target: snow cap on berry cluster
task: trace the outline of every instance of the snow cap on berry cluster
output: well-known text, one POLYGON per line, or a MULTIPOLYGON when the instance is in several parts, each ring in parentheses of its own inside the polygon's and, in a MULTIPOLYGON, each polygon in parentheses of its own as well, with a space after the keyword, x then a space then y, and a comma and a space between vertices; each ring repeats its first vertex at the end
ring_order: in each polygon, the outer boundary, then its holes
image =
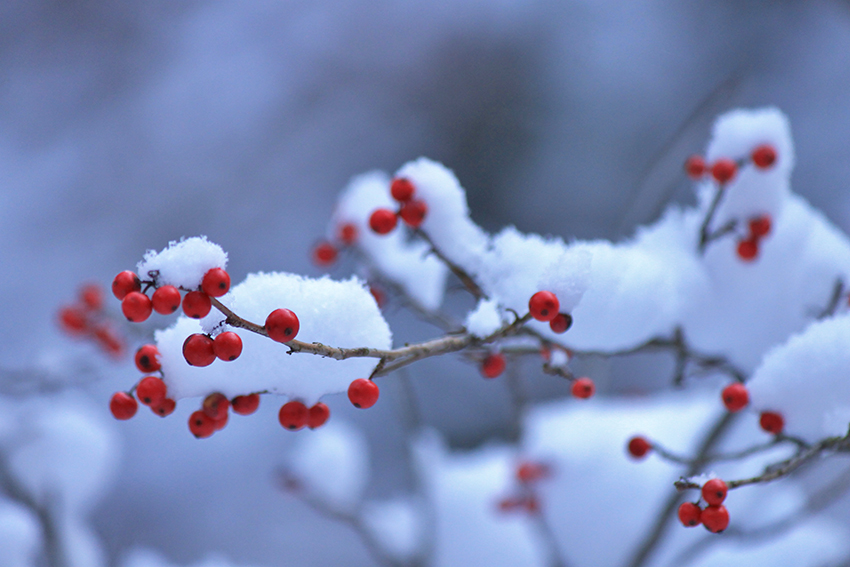
POLYGON ((197 289, 201 284, 204 274, 209 270, 216 267, 224 269, 227 263, 227 253, 218 245, 207 240, 206 236, 199 236, 169 242, 168 246, 159 252, 148 250, 137 266, 137 272, 141 280, 151 279, 151 273, 158 273, 156 279, 157 285, 171 285, 188 289, 197 289))

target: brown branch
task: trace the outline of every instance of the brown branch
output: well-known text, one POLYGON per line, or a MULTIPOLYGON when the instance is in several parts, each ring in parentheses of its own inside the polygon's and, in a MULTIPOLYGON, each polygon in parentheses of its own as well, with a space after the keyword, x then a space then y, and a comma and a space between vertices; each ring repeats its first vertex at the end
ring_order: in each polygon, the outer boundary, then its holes
POLYGON ((838 277, 835 281, 830 299, 826 307, 815 316, 819 320, 829 317, 835 314, 841 302, 841 299, 844 293, 844 286, 842 278, 838 277))
MULTIPOLYGON (((768 442, 750 447, 736 452, 726 453, 720 453, 706 456, 700 461, 704 464, 739 460, 775 448, 781 443, 786 442, 793 443, 799 447, 804 447, 805 444, 800 440, 789 436, 778 435, 768 442)), ((690 459, 672 452, 655 442, 651 442, 653 452, 654 452, 664 459, 678 464, 689 465, 693 464, 696 459, 690 459)))
POLYGON ((449 269, 461 282, 468 291, 477 299, 487 299, 488 297, 470 274, 469 274, 462 268, 453 262, 443 254, 428 235, 420 229, 415 229, 414 233, 423 239, 430 247, 432 253, 446 265, 449 269))

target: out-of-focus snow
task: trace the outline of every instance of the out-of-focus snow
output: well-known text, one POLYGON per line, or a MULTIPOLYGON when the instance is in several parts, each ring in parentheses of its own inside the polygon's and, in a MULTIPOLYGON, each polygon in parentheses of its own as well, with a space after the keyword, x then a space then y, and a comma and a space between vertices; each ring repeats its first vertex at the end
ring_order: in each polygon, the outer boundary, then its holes
POLYGON ((131 550, 125 554, 121 563, 121 567, 248 567, 247 565, 234 563, 222 556, 217 554, 212 554, 200 561, 186 565, 182 564, 178 564, 168 560, 156 551, 150 549, 137 547, 131 550))
POLYGON ((401 499, 378 501, 368 501, 363 505, 360 516, 365 525, 370 531, 380 547, 389 556, 400 561, 410 560, 421 550, 423 530, 422 503, 401 499))

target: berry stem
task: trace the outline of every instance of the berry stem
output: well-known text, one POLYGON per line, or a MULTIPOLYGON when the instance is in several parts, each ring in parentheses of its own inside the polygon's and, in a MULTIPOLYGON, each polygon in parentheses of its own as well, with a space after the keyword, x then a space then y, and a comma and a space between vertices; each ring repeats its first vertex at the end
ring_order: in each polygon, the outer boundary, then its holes
POLYGON ((420 229, 415 229, 414 233, 424 240, 431 248, 430 252, 443 262, 449 269, 461 282, 468 291, 477 299, 488 299, 488 297, 483 291, 470 274, 469 274, 459 266, 450 260, 443 254, 426 233, 420 229))

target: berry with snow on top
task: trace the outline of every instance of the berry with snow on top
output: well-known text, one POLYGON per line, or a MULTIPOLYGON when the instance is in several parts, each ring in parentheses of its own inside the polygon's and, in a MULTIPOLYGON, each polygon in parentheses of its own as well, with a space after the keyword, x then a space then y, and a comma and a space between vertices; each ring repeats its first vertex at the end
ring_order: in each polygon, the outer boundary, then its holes
POLYGON ((723 390, 721 395, 723 403, 728 410, 733 413, 739 411, 748 405, 749 401, 749 394, 747 388, 742 383, 736 382, 729 385, 723 390))
POLYGON ((214 353, 220 360, 227 361, 233 361, 241 355, 243 345, 241 337, 237 333, 230 331, 226 331, 216 336, 213 342, 214 353))
POLYGON ((275 341, 283 343, 293 340, 300 330, 300 323, 295 313, 288 309, 279 308, 273 311, 267 316, 265 323, 265 327, 269 337, 275 341))
POLYGON ((701 522, 701 516, 702 510, 698 505, 691 502, 683 502, 678 509, 678 517, 683 526, 688 527, 693 527, 698 526, 701 522))
POLYGON ((199 333, 195 333, 186 338, 183 344, 182 351, 184 357, 188 364, 192 366, 203 367, 208 366, 213 363, 216 358, 214 350, 214 341, 209 336, 199 333))
POLYGON ((128 392, 115 392, 110 401, 110 410, 115 419, 122 420, 127 420, 131 418, 136 414, 138 407, 137 401, 128 392))
POLYGON ((137 275, 131 271, 121 271, 114 279, 112 285, 112 291, 115 297, 120 300, 123 300, 128 293, 141 290, 141 283, 137 275))
POLYGON ((132 291, 124 296, 121 306, 122 312, 127 319, 132 322, 142 322, 148 319, 152 311, 152 304, 150 299, 144 294, 138 291, 132 291))
POLYGON ((761 412, 759 423, 761 428, 765 431, 772 434, 777 435, 781 433, 784 427, 784 418, 780 413, 769 411, 761 412))
POLYGON ((351 382, 348 389, 348 395, 349 399, 354 406, 358 408, 365 409, 372 407, 377 402, 379 395, 379 388, 373 381, 361 378, 351 382))
POLYGON ((162 315, 168 315, 174 313, 179 309, 181 302, 181 294, 177 287, 170 285, 165 285, 155 290, 152 296, 152 304, 153 310, 162 315))
POLYGON ((200 319, 208 315, 211 310, 211 304, 210 297, 205 293, 201 291, 190 291, 183 299, 183 310, 186 315, 191 318, 200 319))
POLYGON ((765 144, 759 146, 752 152, 751 157, 755 166, 760 169, 767 169, 775 163, 777 156, 776 150, 773 146, 765 144))
POLYGON ((529 311, 532 317, 539 321, 550 321, 556 317, 559 313, 560 304, 556 295, 549 291, 538 291, 529 298, 529 311))
POLYGON ((506 367, 506 360, 504 355, 500 353, 489 353, 483 360, 480 369, 482 375, 486 378, 495 378, 502 374, 506 367))
POLYGON ((595 392, 595 384, 589 377, 581 377, 572 382, 571 392, 574 397, 581 399, 587 399, 593 396, 595 392))

